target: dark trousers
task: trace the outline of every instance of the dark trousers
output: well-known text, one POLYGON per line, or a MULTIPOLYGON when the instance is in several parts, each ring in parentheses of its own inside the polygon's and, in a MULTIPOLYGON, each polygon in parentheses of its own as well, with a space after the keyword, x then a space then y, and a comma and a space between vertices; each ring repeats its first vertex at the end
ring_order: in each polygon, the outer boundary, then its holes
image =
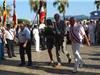
POLYGON ((44 49, 45 49, 45 35, 40 35, 40 40, 41 48, 44 49))
POLYGON ((29 40, 25 48, 23 47, 24 43, 20 43, 19 50, 21 62, 22 64, 25 63, 25 52, 26 52, 28 59, 28 63, 32 63, 31 48, 31 42, 29 40))
POLYGON ((7 43, 6 45, 7 49, 8 56, 11 57, 15 55, 14 52, 14 41, 12 40, 6 39, 7 43))
POLYGON ((61 63, 60 52, 60 50, 61 46, 56 46, 56 55, 58 63, 61 63))
POLYGON ((56 55, 58 63, 61 63, 60 52, 63 45, 64 37, 61 35, 56 35, 55 38, 55 43, 56 51, 56 55))
POLYGON ((2 43, 0 43, 0 59, 4 58, 4 44, 2 43))

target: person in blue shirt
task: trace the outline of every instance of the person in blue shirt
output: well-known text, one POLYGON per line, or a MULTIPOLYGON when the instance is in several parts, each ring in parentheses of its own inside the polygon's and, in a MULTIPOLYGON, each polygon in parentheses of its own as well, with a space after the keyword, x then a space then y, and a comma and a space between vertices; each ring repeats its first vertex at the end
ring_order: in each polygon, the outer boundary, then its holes
POLYGON ((4 48, 3 35, 3 30, 1 26, 0 27, 0 60, 3 60, 4 58, 4 48))
POLYGON ((27 66, 32 66, 32 62, 31 49, 31 45, 30 38, 31 40, 30 31, 28 28, 29 27, 26 27, 25 23, 21 22, 23 23, 20 23, 20 31, 18 35, 19 43, 19 50, 21 62, 19 65, 20 66, 24 66, 26 64, 25 62, 25 58, 24 54, 25 56, 25 50, 28 57, 28 61, 27 66))

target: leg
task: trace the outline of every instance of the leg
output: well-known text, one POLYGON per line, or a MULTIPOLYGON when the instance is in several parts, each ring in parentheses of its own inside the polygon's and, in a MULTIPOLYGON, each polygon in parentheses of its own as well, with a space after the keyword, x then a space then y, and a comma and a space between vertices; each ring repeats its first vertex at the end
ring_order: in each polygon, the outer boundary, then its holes
POLYGON ((78 68, 80 63, 82 62, 82 59, 80 55, 80 44, 76 43, 72 44, 73 53, 75 61, 74 67, 74 71, 77 71, 78 68))
POLYGON ((7 40, 7 44, 6 45, 8 56, 10 58, 12 58, 11 47, 11 42, 8 38, 7 40))
POLYGON ((13 57, 15 57, 14 48, 14 41, 12 39, 11 44, 11 52, 13 57))
POLYGON ((66 36, 64 39, 62 52, 66 55, 68 59, 68 63, 71 63, 71 58, 70 54, 69 54, 67 49, 67 45, 66 40, 67 42, 66 38, 66 36))
POLYGON ((48 49, 48 53, 51 61, 53 61, 53 59, 51 49, 48 49))
POLYGON ((23 43, 21 43, 20 46, 19 51, 20 55, 21 63, 20 65, 24 65, 25 63, 25 58, 24 54, 25 48, 23 48, 23 43))
POLYGON ((60 53, 60 46, 56 46, 56 55, 58 63, 59 64, 61 64, 60 53))
POLYGON ((36 38, 36 51, 40 51, 39 48, 39 38, 36 38))
POLYGON ((31 66, 32 65, 32 61, 31 48, 31 44, 32 43, 28 42, 26 48, 25 47, 26 51, 26 52, 28 59, 28 64, 26 65, 31 66))

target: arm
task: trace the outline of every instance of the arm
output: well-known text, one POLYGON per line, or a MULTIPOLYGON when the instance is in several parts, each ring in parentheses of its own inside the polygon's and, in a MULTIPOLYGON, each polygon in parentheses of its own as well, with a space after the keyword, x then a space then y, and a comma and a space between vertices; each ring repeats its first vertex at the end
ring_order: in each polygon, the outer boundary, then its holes
POLYGON ((87 34, 84 35, 85 41, 86 41, 88 46, 90 46, 90 43, 86 35, 87 34))
POLYGON ((27 47, 26 46, 30 38, 30 31, 28 29, 25 31, 26 36, 25 36, 26 38, 25 42, 23 46, 23 47, 27 47))
POLYGON ((81 27, 81 32, 80 32, 83 37, 84 37, 86 42, 89 47, 90 45, 90 43, 88 38, 85 32, 83 27, 81 27))

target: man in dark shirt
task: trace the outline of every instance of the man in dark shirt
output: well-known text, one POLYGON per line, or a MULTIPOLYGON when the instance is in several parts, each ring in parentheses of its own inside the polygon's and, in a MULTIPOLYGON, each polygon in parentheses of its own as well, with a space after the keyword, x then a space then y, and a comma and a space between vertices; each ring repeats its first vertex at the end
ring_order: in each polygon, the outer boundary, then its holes
MULTIPOLYGON (((61 65, 60 52, 61 48, 63 52, 63 44, 64 40, 65 28, 65 22, 61 20, 59 14, 55 14, 54 17, 55 20, 54 25, 54 29, 55 37, 55 41, 56 53, 58 64, 56 65, 57 67, 61 65)), ((68 58, 68 61, 70 64, 71 60, 69 53, 66 54, 68 58)))

